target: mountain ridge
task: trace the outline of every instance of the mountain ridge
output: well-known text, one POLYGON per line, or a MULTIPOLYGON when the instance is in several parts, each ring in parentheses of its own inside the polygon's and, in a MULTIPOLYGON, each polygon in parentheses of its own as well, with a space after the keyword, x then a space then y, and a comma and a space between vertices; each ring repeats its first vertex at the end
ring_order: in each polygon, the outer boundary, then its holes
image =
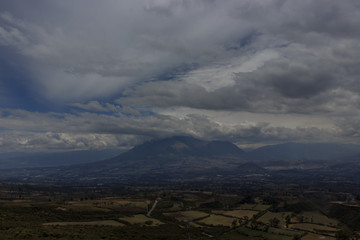
POLYGON ((360 154, 360 145, 352 144, 326 143, 300 143, 291 142, 287 143, 273 145, 269 145, 258 148, 252 151, 248 152, 247 156, 257 161, 282 160, 296 160, 300 159, 305 160, 320 160, 327 161, 344 159, 345 160, 349 159, 352 157, 360 154))
MULTIPOLYGON (((328 171, 332 174, 340 174, 330 166, 342 161, 323 161, 302 159, 298 157, 304 156, 310 158, 312 151, 305 151, 303 147, 322 146, 321 151, 315 151, 316 158, 322 158, 320 152, 324 152, 323 159, 337 151, 340 155, 350 149, 351 154, 358 151, 358 145, 351 146, 343 145, 338 148, 336 144, 310 144, 306 145, 294 143, 270 146, 256 150, 255 154, 261 152, 263 159, 254 157, 254 153, 245 152, 232 143, 224 141, 208 141, 186 136, 176 136, 163 139, 152 140, 139 145, 122 154, 105 160, 68 166, 45 168, 2 170, 1 175, 3 179, 15 179, 51 182, 61 181, 72 182, 85 182, 90 181, 99 183, 114 182, 125 182, 137 181, 146 182, 151 181, 155 182, 164 180, 179 181, 188 181, 196 179, 215 179, 221 176, 229 179, 250 176, 257 177, 261 176, 265 178, 284 170, 289 171, 296 169, 300 171, 314 170, 319 171, 328 171), (275 155, 285 157, 294 157, 295 159, 272 161, 275 155), (304 155, 295 155, 301 153, 304 155)), ((344 169, 341 174, 346 174, 348 168, 359 164, 355 164, 344 169)))

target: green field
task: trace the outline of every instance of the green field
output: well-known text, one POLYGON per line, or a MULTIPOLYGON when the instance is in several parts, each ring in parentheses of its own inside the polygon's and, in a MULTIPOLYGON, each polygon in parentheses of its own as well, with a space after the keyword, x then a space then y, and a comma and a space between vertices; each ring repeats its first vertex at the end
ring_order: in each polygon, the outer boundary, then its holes
POLYGON ((91 202, 76 202, 78 203, 73 203, 64 205, 60 208, 64 210, 83 212, 110 212, 111 210, 107 208, 98 206, 91 202))
POLYGON ((269 212, 271 211, 267 212, 257 220, 265 224, 270 224, 270 219, 277 218, 279 221, 280 219, 279 226, 282 227, 286 228, 286 221, 285 219, 287 215, 291 215, 293 213, 291 212, 269 212))
POLYGON ((212 213, 217 214, 233 217, 239 218, 248 217, 248 219, 250 219, 259 212, 255 211, 249 210, 235 210, 229 211, 217 210, 213 210, 212 213))
POLYGON ((339 229, 332 227, 322 225, 307 223, 298 223, 294 224, 290 224, 289 227, 291 228, 298 229, 311 232, 328 232, 333 233, 337 231, 339 231, 339 229))
POLYGON ((303 235, 304 233, 305 232, 293 230, 292 229, 288 229, 278 228, 270 227, 268 230, 268 232, 281 235, 293 236, 298 235, 303 235))
POLYGON ((205 218, 198 221, 196 222, 211 226, 228 226, 228 227, 232 226, 232 221, 233 223, 234 218, 232 218, 224 216, 217 215, 211 214, 210 216, 205 218))
MULTIPOLYGON (((85 239, 93 240, 104 239, 110 240, 157 239, 186 240, 189 236, 195 240, 215 239, 230 240, 293 240, 300 236, 302 240, 335 240, 334 236, 338 235, 337 230, 343 234, 353 234, 359 231, 344 224, 338 224, 340 220, 330 219, 327 215, 341 219, 343 212, 334 214, 333 209, 334 205, 325 205, 338 195, 332 196, 319 207, 317 198, 309 198, 306 202, 313 202, 314 204, 299 204, 299 208, 293 208, 294 203, 301 203, 298 197, 289 195, 278 195, 271 201, 253 197, 250 203, 243 203, 243 199, 249 199, 244 195, 227 194, 219 193, 205 194, 200 191, 176 191, 160 189, 145 192, 137 188, 133 191, 127 191, 122 195, 113 194, 102 197, 86 197, 82 192, 74 198, 74 191, 70 191, 71 195, 47 196, 40 196, 35 191, 33 199, 18 199, 0 200, 0 240, 26 240, 85 239), (153 203, 155 198, 159 201, 150 218, 145 215, 149 206, 153 203), (262 202, 275 202, 269 211, 270 205, 263 205, 262 202), (294 211, 303 206, 306 211, 294 211), (291 220, 286 229, 286 218, 289 222, 289 216, 291 220), (274 218, 279 219, 279 224, 274 223, 274 218), (244 222, 245 216, 249 220, 244 222), (187 201, 191 198, 192 202, 187 201)), ((347 214, 352 213, 353 209, 349 209, 347 214)), ((93 193, 93 188, 86 188, 93 193)), ((12 192, 17 190, 16 184, 12 192)))
POLYGON ((335 240, 335 238, 333 237, 325 236, 317 234, 309 233, 307 234, 303 237, 302 236, 301 240, 335 240))
POLYGON ((138 224, 144 226, 157 226, 163 224, 165 224, 164 223, 154 218, 150 218, 142 214, 138 214, 130 217, 123 217, 118 219, 124 221, 125 221, 131 224, 138 224))
MULTIPOLYGON (((274 233, 273 233, 250 229, 245 227, 242 227, 236 230, 236 231, 241 234, 247 236, 254 237, 258 237, 261 239, 276 240, 291 240, 294 238, 291 236, 282 235, 274 233)), ((240 237, 239 239, 241 239, 240 237)))
POLYGON ((176 212, 181 210, 182 208, 181 204, 177 202, 174 202, 172 207, 167 209, 167 211, 169 211, 176 212))
POLYGON ((263 237, 256 237, 250 236, 246 236, 235 231, 231 231, 231 232, 226 233, 219 239, 226 240, 263 240, 263 237))
POLYGON ((64 226, 77 225, 81 225, 86 226, 84 225, 93 226, 125 226, 125 225, 119 222, 112 220, 102 220, 104 221, 99 221, 81 222, 53 222, 45 223, 42 225, 47 226, 64 226))
POLYGON ((329 218, 325 215, 319 212, 304 212, 299 215, 303 217, 304 222, 308 222, 330 226, 336 226, 340 223, 335 219, 333 219, 329 218))
POLYGON ((210 214, 199 211, 178 211, 180 212, 169 213, 165 213, 163 214, 174 218, 178 221, 182 221, 187 222, 192 221, 197 219, 202 218, 209 216, 209 215, 210 214))
POLYGON ((271 207, 271 205, 255 204, 241 204, 237 209, 251 210, 256 211, 264 211, 271 207))
POLYGON ((97 211, 102 212, 120 211, 137 213, 142 212, 146 212, 147 207, 150 202, 149 200, 128 199, 112 198, 105 198, 107 199, 99 200, 73 201, 69 201, 64 204, 62 208, 67 210, 85 212, 93 212, 97 211))
POLYGON ((146 200, 137 200, 128 199, 124 200, 116 200, 114 203, 121 206, 130 207, 134 207, 147 208, 148 204, 150 204, 150 201, 146 200))

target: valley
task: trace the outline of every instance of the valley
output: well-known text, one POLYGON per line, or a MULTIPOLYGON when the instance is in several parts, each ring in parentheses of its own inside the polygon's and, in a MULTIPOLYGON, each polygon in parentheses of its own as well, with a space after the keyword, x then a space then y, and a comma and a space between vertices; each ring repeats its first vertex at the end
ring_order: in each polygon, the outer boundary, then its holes
POLYGON ((0 236, 4 239, 164 239, 216 239, 231 240, 240 239, 251 240, 279 239, 290 240, 296 239, 309 240, 324 239, 328 240, 343 239, 359 239, 360 223, 360 193, 331 192, 322 190, 294 188, 284 185, 279 189, 274 188, 262 191, 257 188, 231 188, 214 184, 193 186, 183 186, 180 190, 179 185, 169 186, 107 186, 75 187, 53 185, 8 183, 0 185, 0 217, 1 221, 0 236))
MULTIPOLYGON (((303 145, 291 145, 292 151, 282 151, 285 155, 269 153, 269 147, 260 150, 266 153, 246 153, 230 142, 200 140, 189 137, 173 137, 167 139, 155 140, 145 143, 117 156, 105 160, 64 166, 49 167, 15 168, 0 170, 0 217, 2 224, 0 230, 1 239, 163 239, 282 240, 316 240, 359 239, 360 223, 360 173, 359 162, 354 158, 327 159, 330 150, 306 150, 303 145), (301 157, 301 151, 307 151, 306 159, 301 157)), ((339 148, 329 145, 339 153, 339 148)), ((273 146, 279 151, 279 146, 273 146)))

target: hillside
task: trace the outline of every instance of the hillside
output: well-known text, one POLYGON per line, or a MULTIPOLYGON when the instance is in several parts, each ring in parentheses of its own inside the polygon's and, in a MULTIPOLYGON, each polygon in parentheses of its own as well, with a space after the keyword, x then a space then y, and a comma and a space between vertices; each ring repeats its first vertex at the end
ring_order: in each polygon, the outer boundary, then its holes
POLYGON ((39 182, 85 182, 92 181, 104 183, 108 182, 155 181, 189 181, 198 179, 234 179, 238 180, 251 175, 255 178, 263 176, 282 179, 287 178, 295 181, 305 177, 309 179, 315 178, 320 174, 331 176, 335 179, 342 178, 349 178, 358 179, 358 163, 354 159, 358 150, 358 145, 344 145, 323 143, 309 144, 290 143, 263 147, 250 152, 245 152, 232 143, 224 141, 207 141, 185 136, 177 136, 168 138, 152 140, 135 147, 124 153, 105 160, 89 162, 79 164, 79 159, 72 162, 76 165, 65 166, 9 169, 1 171, 2 179, 35 181, 39 182), (342 168, 336 167, 339 162, 342 168))
POLYGON ((286 144, 270 145, 261 147, 252 151, 246 155, 257 161, 282 160, 295 160, 299 159, 306 160, 344 160, 349 159, 354 156, 360 153, 360 145, 347 144, 325 143, 284 143, 286 144))
POLYGON ((0 157, 0 169, 23 168, 48 167, 66 166, 93 162, 110 158, 119 154, 121 151, 117 150, 113 150, 97 150, 79 151, 59 152, 51 153, 29 154, 24 154, 23 156, 11 157, 6 156, 0 157))
POLYGON ((207 141, 185 136, 176 136, 174 137, 146 142, 116 157, 103 161, 89 164, 89 167, 93 167, 100 169, 119 168, 128 172, 135 171, 138 173, 151 171, 155 172, 184 171, 188 172, 201 171, 213 169, 232 169, 245 161, 245 152, 232 143, 223 141, 207 141))

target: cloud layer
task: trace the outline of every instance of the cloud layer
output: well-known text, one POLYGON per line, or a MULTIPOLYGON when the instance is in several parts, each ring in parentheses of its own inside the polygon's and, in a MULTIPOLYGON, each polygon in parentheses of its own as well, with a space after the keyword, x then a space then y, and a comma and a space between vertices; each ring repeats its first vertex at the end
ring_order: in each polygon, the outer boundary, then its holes
POLYGON ((31 2, 19 0, 0 3, 0 40, 1 66, 0 82, 1 132, 0 145, 1 151, 44 151, 48 150, 128 147, 151 138, 175 135, 193 135, 201 138, 230 140, 242 145, 258 145, 290 141, 334 141, 360 143, 358 127, 360 116, 360 42, 360 4, 355 0, 338 1, 334 0, 303 1, 289 0, 234 0, 190 1, 186 0, 118 1, 55 1, 36 0, 31 2))

